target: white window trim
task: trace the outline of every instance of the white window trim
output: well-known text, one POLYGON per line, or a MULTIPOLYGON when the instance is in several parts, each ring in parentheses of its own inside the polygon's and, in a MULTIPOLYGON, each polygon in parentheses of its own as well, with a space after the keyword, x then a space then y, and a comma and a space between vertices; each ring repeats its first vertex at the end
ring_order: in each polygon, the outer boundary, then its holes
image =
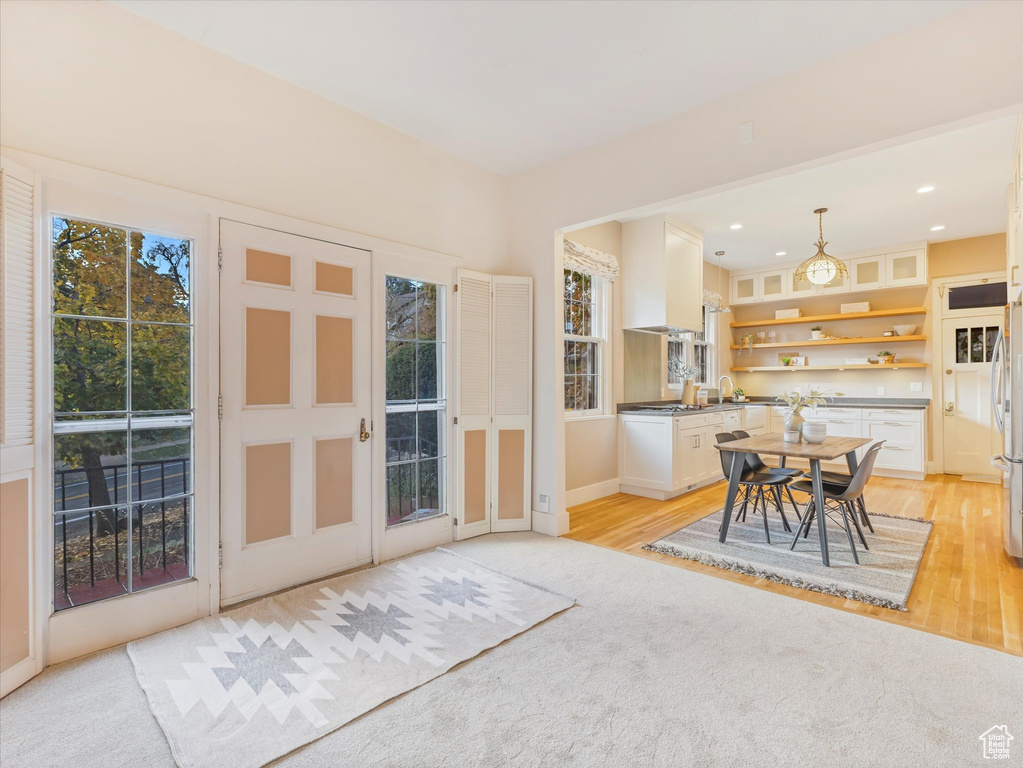
MULTIPOLYGON (((591 276, 591 280, 599 285, 594 304, 598 316, 593 326, 601 333, 595 336, 580 336, 564 333, 564 341, 593 342, 597 344, 600 371, 598 377, 600 407, 579 411, 564 409, 565 421, 579 421, 613 417, 612 406, 611 362, 612 354, 611 340, 612 294, 612 281, 599 276, 591 276)), ((564 373, 562 379, 562 399, 564 399, 564 373)), ((564 283, 562 283, 562 300, 564 300, 564 283)))

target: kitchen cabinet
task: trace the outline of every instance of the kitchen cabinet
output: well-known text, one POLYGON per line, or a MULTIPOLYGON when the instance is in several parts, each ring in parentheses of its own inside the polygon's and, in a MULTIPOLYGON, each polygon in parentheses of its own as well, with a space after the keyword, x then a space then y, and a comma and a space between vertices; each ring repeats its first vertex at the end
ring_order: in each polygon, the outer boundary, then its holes
POLYGON ((881 255, 869 256, 852 260, 849 265, 850 271, 850 291, 877 290, 885 287, 886 262, 885 257, 882 253, 881 255))
POLYGON ((842 293, 847 293, 850 289, 850 282, 849 277, 838 274, 832 281, 824 285, 817 286, 817 295, 826 295, 842 293))
POLYGON ((817 294, 817 287, 804 276, 797 280, 795 278, 796 267, 792 267, 785 270, 786 280, 786 286, 788 290, 788 298, 795 298, 810 297, 817 294))
POLYGON ((703 235, 664 214, 622 224, 623 273, 623 329, 663 333, 702 330, 703 318, 703 235))
POLYGON ((768 272, 762 272, 757 274, 759 295, 759 300, 764 301, 770 301, 789 297, 791 293, 787 290, 786 279, 786 270, 782 269, 768 272))
POLYGON ((735 304, 754 303, 759 300, 759 277, 756 273, 747 275, 733 275, 730 279, 730 303, 735 304))
POLYGON ((674 490, 680 491, 704 481, 708 474, 709 461, 713 443, 707 427, 686 427, 686 417, 676 418, 677 430, 674 455, 676 464, 674 490))
POLYGON ((922 248, 886 254, 885 261, 886 265, 885 288, 889 288, 919 285, 926 282, 926 250, 922 248))

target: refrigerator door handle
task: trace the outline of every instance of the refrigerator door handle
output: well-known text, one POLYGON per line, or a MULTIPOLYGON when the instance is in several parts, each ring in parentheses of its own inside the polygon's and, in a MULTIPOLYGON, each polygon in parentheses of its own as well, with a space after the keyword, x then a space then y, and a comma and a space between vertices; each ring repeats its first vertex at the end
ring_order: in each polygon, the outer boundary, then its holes
POLYGON ((1000 329, 992 351, 991 370, 991 405, 995 421, 1000 433, 1004 434, 1004 405, 999 395, 1004 395, 1004 379, 1005 375, 1004 354, 1004 344, 1005 340, 1004 329, 1000 329))
POLYGON ((999 469, 1004 473, 1008 474, 1010 470, 1009 466, 1002 455, 996 455, 991 458, 990 462, 991 466, 999 469))

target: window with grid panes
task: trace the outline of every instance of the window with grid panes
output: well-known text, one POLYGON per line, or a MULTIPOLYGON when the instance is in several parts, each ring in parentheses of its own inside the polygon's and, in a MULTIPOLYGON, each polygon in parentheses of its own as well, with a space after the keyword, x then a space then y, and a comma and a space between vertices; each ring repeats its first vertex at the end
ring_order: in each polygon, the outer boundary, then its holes
POLYGON ((606 325, 606 288, 604 279, 568 269, 564 270, 564 310, 565 314, 564 385, 565 409, 568 416, 603 413, 605 400, 604 366, 607 334, 606 325))

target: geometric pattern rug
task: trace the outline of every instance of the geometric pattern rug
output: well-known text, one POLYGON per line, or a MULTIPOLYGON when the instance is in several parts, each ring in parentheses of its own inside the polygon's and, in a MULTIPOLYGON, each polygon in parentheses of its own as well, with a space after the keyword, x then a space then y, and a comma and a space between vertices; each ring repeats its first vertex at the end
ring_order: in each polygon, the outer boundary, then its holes
POLYGON ((761 515, 749 512, 745 523, 732 519, 725 544, 718 542, 721 511, 713 513, 643 548, 812 591, 839 596, 883 607, 904 611, 933 526, 931 521, 869 513, 874 533, 862 525, 869 551, 862 546, 853 527, 853 535, 860 563, 854 563, 844 526, 829 519, 827 528, 830 568, 822 564, 816 519, 811 526, 809 535, 800 539, 793 550, 789 549, 798 521, 791 509, 786 511, 793 532, 786 532, 776 510, 769 508, 768 516, 771 544, 767 544, 761 515))
POLYGON ((574 605, 573 600, 497 573, 449 551, 440 549, 399 561, 309 585, 130 643, 127 649, 152 710, 166 736, 175 759, 182 768, 225 766, 245 768, 263 765, 342 726, 383 703, 410 690, 574 605))

